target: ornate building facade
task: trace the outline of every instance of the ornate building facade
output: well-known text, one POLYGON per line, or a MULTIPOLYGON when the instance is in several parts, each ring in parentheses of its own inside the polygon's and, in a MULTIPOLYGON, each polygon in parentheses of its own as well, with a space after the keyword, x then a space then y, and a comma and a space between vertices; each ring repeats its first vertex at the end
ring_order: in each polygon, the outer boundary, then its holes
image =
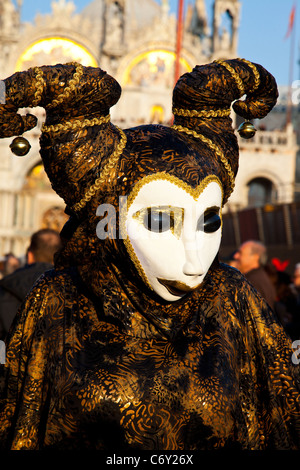
MULTIPOLYGON (((62 63, 76 60, 84 65, 99 66, 115 77, 123 87, 120 101, 111 111, 111 121, 124 128, 143 123, 170 123, 172 118, 171 109, 172 91, 174 84, 174 68, 177 24, 175 14, 170 14, 168 0, 161 0, 160 4, 153 0, 92 0, 79 14, 73 1, 57 0, 52 2, 52 13, 45 15, 37 15, 32 23, 25 24, 21 22, 21 12, 22 0, 0 0, 0 78, 5 78, 13 73, 38 65, 62 63)), ((60 229, 66 219, 63 201, 54 193, 44 172, 39 153, 39 130, 43 120, 43 110, 37 107, 33 111, 39 118, 39 126, 24 135, 32 145, 29 155, 20 159, 11 153, 9 146, 11 139, 0 140, 0 257, 9 251, 21 256, 25 253, 29 237, 33 232, 42 227, 52 227, 60 229)), ((241 161, 237 185, 229 203, 232 210, 245 207, 259 190, 262 198, 283 202, 292 200, 295 168, 296 143, 293 131, 288 129, 275 136, 259 131, 253 141, 242 144, 241 161), (282 164, 286 170, 283 175, 282 164)), ((205 0, 195 0, 194 5, 188 7, 185 19, 180 64, 180 74, 189 71, 197 64, 205 63, 220 58, 235 58, 238 54, 238 31, 240 20, 240 0, 215 0, 211 21, 207 16, 205 0)))

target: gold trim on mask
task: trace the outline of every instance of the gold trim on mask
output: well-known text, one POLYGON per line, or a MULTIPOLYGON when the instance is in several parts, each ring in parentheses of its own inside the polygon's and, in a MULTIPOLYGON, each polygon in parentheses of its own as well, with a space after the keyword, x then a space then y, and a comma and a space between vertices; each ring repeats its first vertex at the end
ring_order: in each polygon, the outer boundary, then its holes
MULTIPOLYGON (((126 231, 126 222, 129 209, 143 186, 153 181, 163 180, 164 181, 168 181, 174 184, 192 196, 194 200, 197 200, 207 186, 212 182, 216 182, 220 187, 222 194, 222 201, 224 196, 222 185, 219 178, 214 175, 210 175, 204 178, 196 188, 191 187, 189 184, 181 180, 175 176, 164 172, 159 172, 159 173, 148 175, 136 183, 128 197, 127 202, 127 208, 120 218, 120 235, 124 242, 127 251, 139 274, 146 285, 152 290, 153 289, 136 254, 126 231)), ((221 211, 220 216, 222 221, 221 211)))

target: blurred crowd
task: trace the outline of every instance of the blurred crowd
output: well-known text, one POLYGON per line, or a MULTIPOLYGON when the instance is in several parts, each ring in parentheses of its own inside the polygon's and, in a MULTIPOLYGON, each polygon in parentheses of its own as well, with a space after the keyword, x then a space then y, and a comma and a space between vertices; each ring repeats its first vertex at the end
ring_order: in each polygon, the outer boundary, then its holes
POLYGON ((248 240, 243 243, 225 262, 240 270, 249 281, 266 301, 273 310, 286 331, 293 340, 300 339, 300 262, 295 261, 292 265, 293 274, 291 275, 285 270, 290 262, 279 262, 277 258, 269 260, 267 249, 265 245, 259 241, 253 240, 248 240))

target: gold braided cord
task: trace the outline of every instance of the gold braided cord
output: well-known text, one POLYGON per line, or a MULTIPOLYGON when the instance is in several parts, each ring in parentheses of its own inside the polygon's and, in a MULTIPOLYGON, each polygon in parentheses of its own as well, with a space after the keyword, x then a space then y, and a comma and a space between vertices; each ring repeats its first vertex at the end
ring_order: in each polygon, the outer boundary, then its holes
POLYGON ((260 75, 257 69, 253 63, 245 59, 241 59, 242 61, 248 65, 251 69, 254 75, 254 85, 250 92, 252 92, 258 88, 260 84, 260 75))
MULTIPOLYGON (((220 60, 216 60, 213 62, 218 63, 226 68, 231 74, 234 78, 236 82, 238 88, 242 97, 245 93, 243 83, 239 75, 235 72, 234 68, 229 65, 226 61, 220 60)), ((252 92, 256 90, 259 87, 260 83, 260 76, 259 72, 256 67, 253 63, 245 59, 239 59, 243 62, 248 65, 251 69, 253 73, 254 77, 254 86, 248 91, 252 92)))
POLYGON ((209 110, 201 110, 203 111, 191 110, 185 109, 173 108, 173 114, 178 116, 191 117, 203 117, 207 119, 212 118, 225 117, 229 117, 230 115, 230 107, 229 109, 209 110))
POLYGON ((89 126, 100 125, 106 123, 110 121, 110 115, 106 115, 108 116, 103 116, 99 118, 96 118, 80 120, 68 121, 64 123, 58 123, 60 124, 46 126, 44 123, 42 126, 42 132, 54 132, 52 133, 63 131, 75 130, 89 126))
POLYGON ((113 153, 110 155, 108 160, 102 171, 100 176, 96 179, 94 183, 89 189, 81 200, 76 204, 72 208, 75 212, 83 208, 86 204, 101 188, 103 185, 109 181, 112 171, 116 166, 118 162, 119 158, 123 151, 126 145, 127 139, 125 134, 119 127, 115 126, 120 134, 120 140, 117 145, 113 153))
POLYGON ((43 76, 43 72, 39 67, 35 67, 32 69, 36 77, 36 82, 35 86, 36 90, 35 91, 34 98, 32 101, 32 107, 38 106, 41 100, 41 97, 44 90, 45 81, 43 76))
POLYGON ((226 68, 228 70, 235 80, 237 86, 242 97, 245 94, 243 82, 238 73, 237 74, 233 67, 230 66, 226 61, 220 60, 215 60, 214 62, 219 64, 226 68))
POLYGON ((73 93, 78 85, 83 74, 83 70, 84 70, 82 65, 78 63, 70 63, 66 65, 74 65, 76 68, 75 72, 71 80, 69 81, 68 86, 65 87, 62 93, 47 106, 51 108, 55 107, 60 104, 73 93))
POLYGON ((200 134, 195 131, 179 125, 173 125, 172 128, 180 132, 183 132, 194 137, 195 138, 199 139, 208 145, 216 154, 219 157, 227 172, 230 180, 230 185, 231 193, 233 190, 235 185, 235 181, 234 174, 229 163, 224 154, 221 150, 216 144, 212 142, 212 140, 200 134))

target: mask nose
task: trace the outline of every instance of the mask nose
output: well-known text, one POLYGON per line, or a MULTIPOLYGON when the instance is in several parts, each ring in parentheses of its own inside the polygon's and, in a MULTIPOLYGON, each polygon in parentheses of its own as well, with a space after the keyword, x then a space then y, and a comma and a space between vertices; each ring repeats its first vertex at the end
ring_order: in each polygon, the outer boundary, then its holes
MULTIPOLYGON (((204 270, 201 261, 199 257, 198 251, 196 247, 186 246, 185 247, 185 262, 183 266, 183 272, 185 275, 192 276, 198 276, 203 274, 204 270)), ((190 243, 187 245, 191 245, 191 241, 190 243)), ((196 243, 192 243, 193 246, 196 243)))
POLYGON ((185 256, 185 262, 183 266, 183 273, 188 276, 198 276, 204 273, 203 267, 199 255, 199 239, 197 244, 196 237, 196 223, 197 219, 196 214, 192 211, 185 213, 185 219, 184 223, 182 240, 184 248, 185 256))

